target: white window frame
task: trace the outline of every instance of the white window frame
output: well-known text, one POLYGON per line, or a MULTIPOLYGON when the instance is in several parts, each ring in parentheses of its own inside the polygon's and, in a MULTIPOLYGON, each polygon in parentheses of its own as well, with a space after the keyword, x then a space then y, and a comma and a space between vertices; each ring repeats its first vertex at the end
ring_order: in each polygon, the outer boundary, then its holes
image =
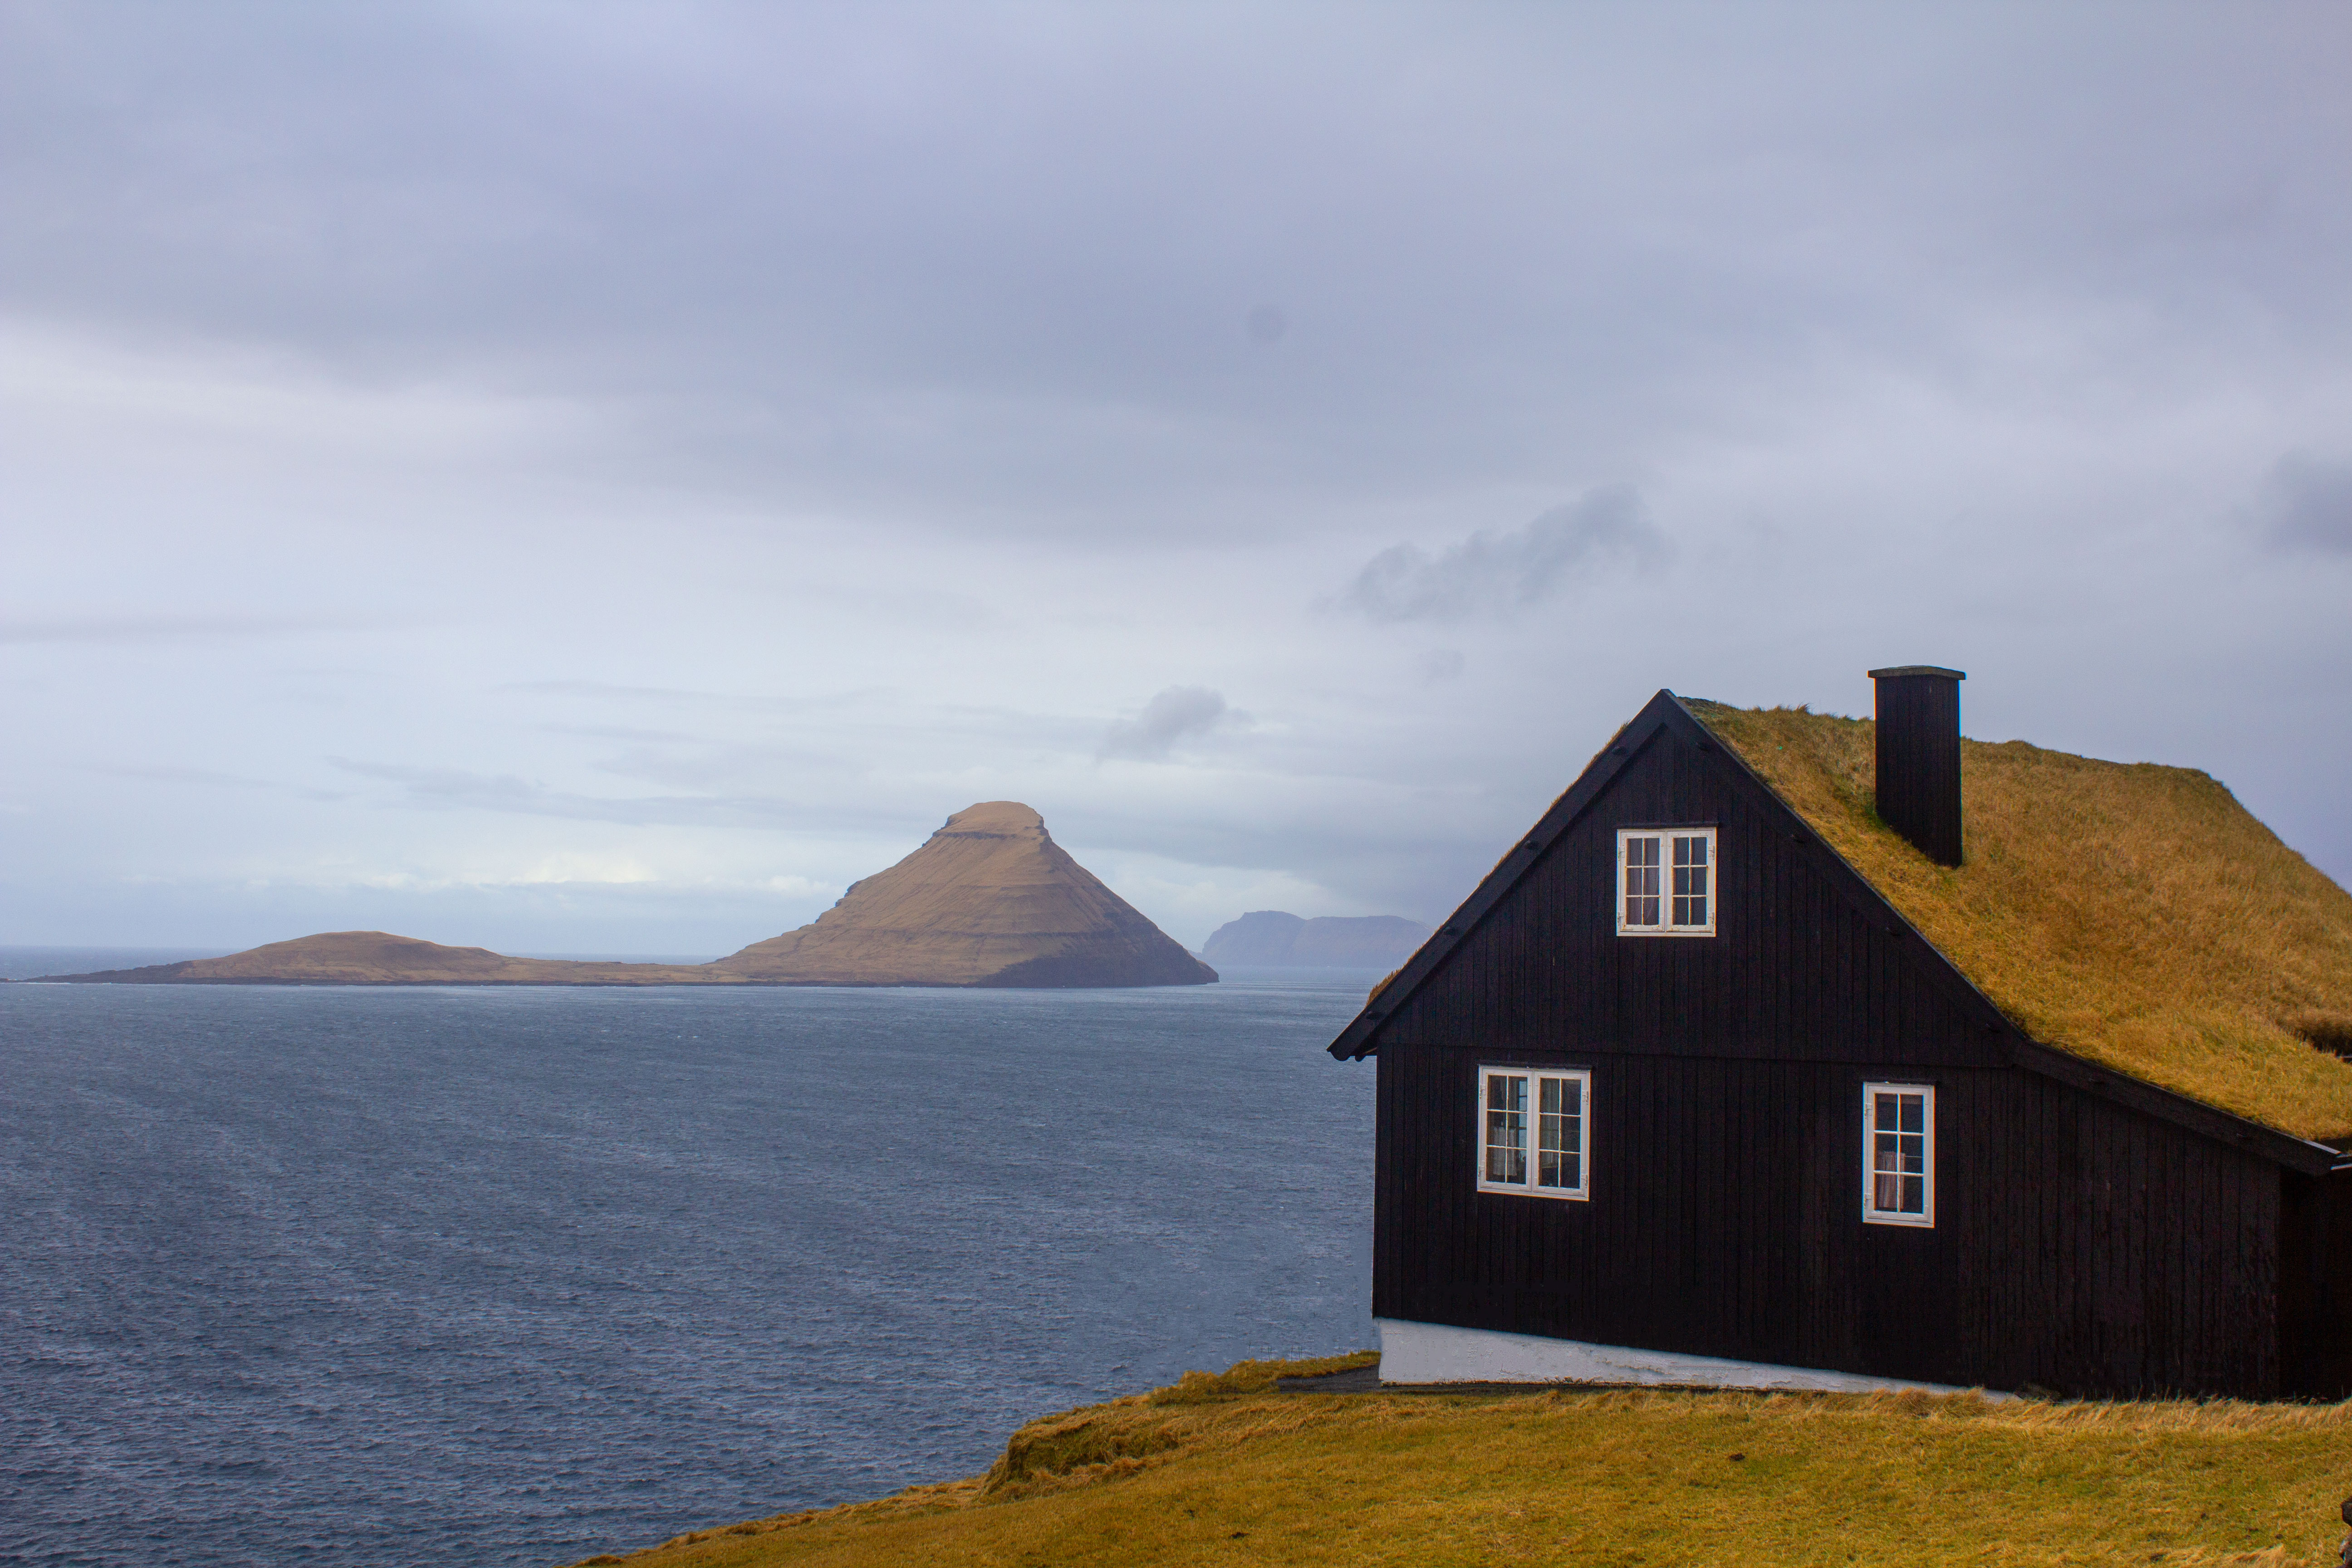
POLYGON ((1589 1199, 1592 1160, 1591 1069, 1531 1066, 1480 1065, 1474 1110, 1474 1166, 1478 1192, 1581 1201, 1589 1199), (1578 1182, 1573 1187, 1538 1185, 1541 1126, 1541 1081, 1548 1079, 1574 1081, 1578 1086, 1578 1182), (1498 1079, 1516 1079, 1525 1081, 1522 1134, 1527 1180, 1520 1182, 1489 1180, 1487 1159, 1487 1121, 1490 1083, 1498 1079))
POLYGON ((1862 1200, 1864 1223, 1931 1228, 1935 1226, 1937 1155, 1936 1147, 1936 1087, 1927 1083, 1883 1081, 1864 1083, 1862 1103, 1862 1200), (1875 1175, 1875 1104, 1881 1093, 1920 1097, 1923 1101, 1923 1213, 1876 1207, 1875 1175))
POLYGON ((1710 826, 1673 827, 1620 828, 1617 832, 1616 871, 1613 892, 1617 934, 1625 937, 1711 937, 1716 934, 1721 902, 1722 882, 1717 828, 1710 826), (1705 847, 1707 919, 1702 923, 1675 925, 1675 845, 1676 840, 1703 840, 1705 847), (1631 891, 1633 869, 1629 864, 1629 845, 1637 840, 1655 840, 1658 846, 1659 922, 1654 925, 1628 923, 1628 902, 1630 898, 1648 895, 1631 891))

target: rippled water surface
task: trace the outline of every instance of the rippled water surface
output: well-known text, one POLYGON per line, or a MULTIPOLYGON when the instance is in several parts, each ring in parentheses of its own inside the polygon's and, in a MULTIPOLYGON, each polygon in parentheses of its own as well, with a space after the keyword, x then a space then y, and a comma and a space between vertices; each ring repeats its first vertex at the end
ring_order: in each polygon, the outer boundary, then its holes
POLYGON ((1024 1419, 1255 1354, 1319 1352, 1367 1343, 1372 1070, 1320 1051, 1360 1001, 1367 975, 1261 973, 1211 987, 1118 992, 389 990, 242 987, 0 986, 0 1559, 88 1563, 556 1563, 697 1528, 979 1471, 1024 1419))

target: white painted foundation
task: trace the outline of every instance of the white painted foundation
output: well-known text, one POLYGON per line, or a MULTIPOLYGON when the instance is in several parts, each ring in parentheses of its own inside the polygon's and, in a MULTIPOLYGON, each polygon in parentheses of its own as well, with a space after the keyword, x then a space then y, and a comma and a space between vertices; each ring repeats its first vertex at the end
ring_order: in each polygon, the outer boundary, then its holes
MULTIPOLYGON (((1500 1332, 1402 1320, 1375 1319, 1381 1343, 1381 1381, 1388 1384, 1502 1383, 1586 1383, 1696 1385, 1769 1390, 1848 1392, 1917 1390, 1939 1394, 1968 1391, 1939 1384, 1500 1332)), ((2003 1400, 2010 1394, 1985 1393, 1988 1399, 2003 1400)))

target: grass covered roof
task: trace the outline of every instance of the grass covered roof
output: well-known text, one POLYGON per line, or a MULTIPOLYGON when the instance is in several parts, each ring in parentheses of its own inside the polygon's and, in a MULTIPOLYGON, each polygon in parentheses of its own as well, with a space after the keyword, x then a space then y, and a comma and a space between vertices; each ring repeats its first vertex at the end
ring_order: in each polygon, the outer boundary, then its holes
POLYGON ((2336 1143, 2352 1136, 2352 1063, 2313 1042, 2352 1051, 2352 898, 2250 815, 2220 782, 2195 769, 2093 760, 2018 742, 1962 742, 1964 865, 1937 866, 1878 818, 1874 809, 1874 724, 1798 709, 1743 710, 1688 700, 1688 710, 1734 750, 2011 1019, 2036 1040, 2294 1136, 2336 1143))

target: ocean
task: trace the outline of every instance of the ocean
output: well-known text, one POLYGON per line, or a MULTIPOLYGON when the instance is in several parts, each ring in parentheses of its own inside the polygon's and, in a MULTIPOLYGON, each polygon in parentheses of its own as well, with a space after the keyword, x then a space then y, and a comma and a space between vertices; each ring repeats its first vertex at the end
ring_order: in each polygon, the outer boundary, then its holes
MULTIPOLYGON (((1258 1355, 1324 1353, 1368 1345, 1373 1068, 1325 1056, 1373 974, 1265 971, 1204 987, 1102 992, 0 986, 0 1561, 87 1564, 557 1564, 698 1529, 980 1472, 1023 1421, 1258 1355)), ((88 953, 84 968, 183 955, 88 953)), ((15 974, 48 959, 0 953, 15 974)))

